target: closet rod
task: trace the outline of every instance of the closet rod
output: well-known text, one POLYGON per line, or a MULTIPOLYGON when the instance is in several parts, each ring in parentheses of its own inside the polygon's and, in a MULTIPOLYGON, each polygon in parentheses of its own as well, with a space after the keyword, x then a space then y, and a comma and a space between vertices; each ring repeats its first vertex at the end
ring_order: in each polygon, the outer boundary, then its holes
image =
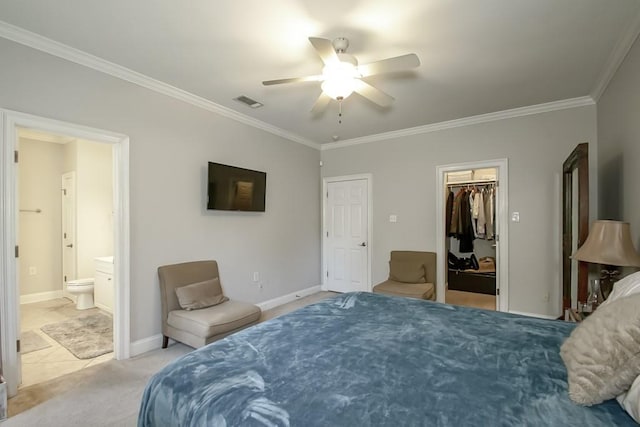
POLYGON ((43 211, 40 209, 20 209, 20 212, 27 212, 40 213, 43 211))
POLYGON ((449 182, 448 181, 447 186, 461 186, 471 184, 493 183, 497 183, 497 179, 488 179, 486 180, 469 180, 465 181, 449 182))

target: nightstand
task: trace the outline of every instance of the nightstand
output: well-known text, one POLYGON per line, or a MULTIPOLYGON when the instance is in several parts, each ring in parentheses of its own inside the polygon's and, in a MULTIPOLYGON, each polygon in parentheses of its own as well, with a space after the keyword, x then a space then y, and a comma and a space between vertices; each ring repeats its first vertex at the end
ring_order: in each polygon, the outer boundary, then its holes
POLYGON ((565 310, 565 321, 573 322, 575 323, 579 323, 583 321, 587 316, 591 314, 590 312, 579 312, 575 309, 571 308, 565 310))

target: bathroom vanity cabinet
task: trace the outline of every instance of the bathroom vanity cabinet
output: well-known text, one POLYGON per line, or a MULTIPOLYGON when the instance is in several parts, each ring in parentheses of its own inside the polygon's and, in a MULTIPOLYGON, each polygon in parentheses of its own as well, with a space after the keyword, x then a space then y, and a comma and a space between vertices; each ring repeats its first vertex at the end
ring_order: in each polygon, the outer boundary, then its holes
POLYGON ((114 288, 113 271, 113 257, 102 257, 100 258, 95 258, 95 272, 94 295, 94 302, 95 306, 108 312, 113 313, 114 288))

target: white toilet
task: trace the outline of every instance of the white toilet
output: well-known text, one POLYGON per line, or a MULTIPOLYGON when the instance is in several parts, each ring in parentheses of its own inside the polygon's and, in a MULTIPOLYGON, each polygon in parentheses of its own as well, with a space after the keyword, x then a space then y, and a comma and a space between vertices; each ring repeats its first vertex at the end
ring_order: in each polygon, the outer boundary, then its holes
POLYGON ((76 309, 81 310, 89 309, 94 307, 94 278, 86 278, 82 279, 67 281, 67 291, 77 297, 76 309))

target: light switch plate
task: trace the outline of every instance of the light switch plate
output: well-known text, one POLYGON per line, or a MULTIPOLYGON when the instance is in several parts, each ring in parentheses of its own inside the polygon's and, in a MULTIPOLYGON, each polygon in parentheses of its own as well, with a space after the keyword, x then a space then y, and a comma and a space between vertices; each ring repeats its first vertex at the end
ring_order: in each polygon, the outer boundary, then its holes
POLYGON ((512 212, 512 216, 511 218, 512 222, 520 222, 520 216, 519 212, 512 212))
POLYGON ((389 216, 389 222, 394 223, 398 222, 397 221, 397 215, 393 214, 389 216))

